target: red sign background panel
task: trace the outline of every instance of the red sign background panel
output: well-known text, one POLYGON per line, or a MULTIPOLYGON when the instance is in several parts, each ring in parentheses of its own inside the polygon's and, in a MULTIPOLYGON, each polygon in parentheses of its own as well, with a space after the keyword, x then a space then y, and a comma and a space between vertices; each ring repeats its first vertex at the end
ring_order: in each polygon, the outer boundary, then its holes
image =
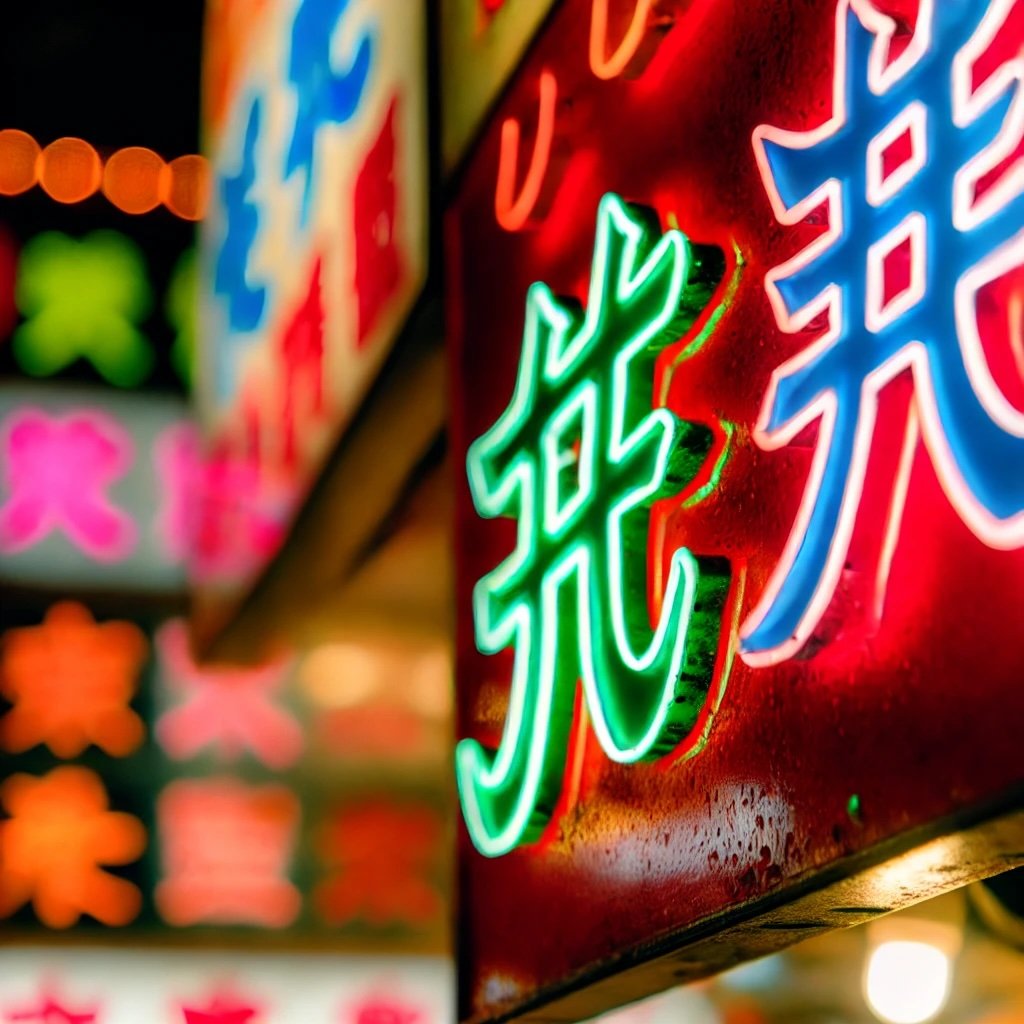
MULTIPOLYGON (((681 750, 655 764, 620 766, 607 760, 579 714, 560 805, 542 841, 491 861, 476 854, 463 832, 461 852, 462 1017, 487 1018, 535 1001, 650 944, 769 893, 781 897, 798 882, 886 842, 1018 790, 1024 778, 1017 726, 1024 712, 1024 654, 1019 641, 1024 552, 990 550, 971 533, 951 508, 922 445, 916 449, 898 544, 889 571, 879 570, 911 391, 903 377, 885 391, 852 548, 835 597, 803 657, 754 670, 735 657, 704 749, 688 759, 681 750), (885 581, 883 614, 876 614, 880 575, 885 581)), ((526 291, 534 280, 585 303, 598 201, 608 191, 657 210, 663 229, 675 222, 694 242, 715 243, 727 253, 735 291, 718 328, 696 357, 679 361, 685 338, 659 358, 653 394, 683 419, 705 423, 724 439, 723 423, 733 424, 728 460, 713 496, 686 509, 679 499, 662 501, 652 513, 649 568, 663 570, 676 547, 730 559, 733 583, 723 646, 734 652, 738 626, 764 589, 793 525, 814 450, 815 427, 786 449, 762 452, 750 438, 772 371, 813 337, 780 333, 765 295, 764 277, 824 229, 824 219, 785 229, 777 224, 756 167, 750 134, 762 122, 796 130, 818 127, 831 115, 836 0, 672 0, 656 7, 666 33, 641 74, 601 82, 587 62, 591 0, 565 0, 533 49, 467 166, 447 226, 456 458, 497 419, 511 396, 520 352, 526 291), (520 169, 527 164, 544 68, 559 82, 554 147, 536 223, 515 234, 498 227, 493 210, 502 120, 513 115, 524 125, 520 169)), ((515 524, 478 518, 461 477, 458 491, 459 734, 497 746, 506 707, 512 655, 486 658, 475 650, 470 598, 473 584, 511 552, 515 524)), ((1011 402, 1023 408, 1021 382, 1011 369, 1006 297, 1019 277, 996 286, 981 304, 982 332, 993 373, 1011 402)), ((877 4, 912 28, 916 2, 877 4)), ((612 3, 612 30, 627 23, 631 3, 612 3)), ((1019 42, 1021 3, 1007 26, 1019 42)))

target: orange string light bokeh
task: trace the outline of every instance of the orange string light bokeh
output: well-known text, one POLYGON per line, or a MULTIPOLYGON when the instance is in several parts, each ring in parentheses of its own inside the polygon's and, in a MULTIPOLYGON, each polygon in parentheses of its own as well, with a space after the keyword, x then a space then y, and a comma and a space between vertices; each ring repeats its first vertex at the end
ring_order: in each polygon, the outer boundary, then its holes
POLYGON ((0 130, 0 195, 15 196, 38 185, 56 201, 69 204, 83 201, 99 191, 117 208, 129 214, 144 214, 163 204, 174 215, 187 220, 199 220, 204 215, 209 195, 210 175, 208 161, 198 154, 187 154, 166 163, 154 150, 143 147, 128 147, 115 151, 105 162, 95 148, 82 139, 71 137, 59 138, 42 149, 29 133, 14 129, 0 130))

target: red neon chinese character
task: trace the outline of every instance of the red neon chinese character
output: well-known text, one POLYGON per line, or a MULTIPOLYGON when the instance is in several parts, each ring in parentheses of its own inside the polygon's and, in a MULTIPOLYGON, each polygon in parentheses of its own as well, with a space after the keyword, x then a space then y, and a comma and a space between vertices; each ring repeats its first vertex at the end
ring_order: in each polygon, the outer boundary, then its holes
POLYGON ((324 371, 323 308, 321 298, 321 260, 318 256, 310 277, 306 294, 280 339, 280 358, 283 369, 283 455, 286 465, 293 466, 297 458, 296 441, 307 416, 321 417, 324 412, 324 371))
POLYGON ((395 123, 398 97, 392 99, 379 136, 368 153, 357 179, 354 192, 353 221, 356 259, 355 288, 358 298, 358 348, 365 345, 379 318, 397 291, 403 274, 401 258, 396 242, 395 123))
POLYGON ((60 758, 77 757, 91 742, 112 756, 123 757, 135 750, 144 738, 144 725, 129 705, 147 650, 145 635, 131 623, 119 621, 97 624, 87 609, 75 602, 62 602, 52 606, 41 625, 8 630, 0 652, 0 693, 14 706, 0 721, 0 747, 18 753, 43 742, 60 758))
POLYGON ((61 1024, 93 1024, 98 1021, 98 1010, 84 1010, 74 1011, 68 1010, 51 997, 46 997, 36 1008, 5 1012, 5 1019, 12 1024, 61 1024))
POLYGON ((352 1008, 349 1014, 344 1015, 355 1024, 413 1024, 425 1016, 422 1009, 384 997, 372 997, 352 1008))
POLYGON ((373 925, 384 926, 398 922, 417 927, 430 925, 444 909, 442 897, 429 875, 437 859, 443 828, 436 813, 428 807, 402 807, 380 799, 358 805, 339 814, 321 834, 320 853, 325 863, 333 869, 328 879, 319 886, 314 898, 324 920, 336 925, 360 918, 373 925))
POLYGON ((173 782, 158 798, 157 813, 166 878, 157 885, 154 898, 161 914, 171 925, 186 926, 200 923, 257 925, 271 928, 288 926, 300 910, 300 893, 286 877, 294 849, 300 810, 295 796, 281 785, 250 787, 230 778, 173 782))
POLYGON ((197 667, 190 655, 185 625, 180 619, 164 624, 157 635, 157 648, 171 685, 186 695, 185 702, 164 714, 156 727, 157 738, 171 758, 182 759, 193 757, 207 747, 215 747, 223 759, 235 759, 247 750, 269 767, 279 769, 292 764, 302 752, 303 731, 293 717, 273 703, 273 694, 282 684, 288 664, 282 660, 254 670, 224 668, 204 669, 197 667))
POLYGON ((132 450, 130 438, 112 419, 98 412, 82 412, 55 418, 38 409, 24 409, 9 418, 3 432, 2 460, 10 497, 0 510, 0 551, 15 552, 35 544, 55 529, 61 529, 76 546, 98 561, 115 561, 126 556, 136 541, 136 527, 129 516, 110 502, 106 490, 125 474, 130 464, 132 450))
POLYGON ((92 771, 76 766, 62 766, 40 778, 18 773, 0 785, 0 802, 9 819, 0 822, 0 918, 9 915, 31 900, 39 919, 50 928, 66 928, 76 923, 83 912, 108 925, 125 925, 135 918, 140 908, 140 894, 135 886, 102 870, 101 865, 125 865, 139 858, 145 847, 145 829, 134 816, 109 810, 107 796, 100 780, 92 771))

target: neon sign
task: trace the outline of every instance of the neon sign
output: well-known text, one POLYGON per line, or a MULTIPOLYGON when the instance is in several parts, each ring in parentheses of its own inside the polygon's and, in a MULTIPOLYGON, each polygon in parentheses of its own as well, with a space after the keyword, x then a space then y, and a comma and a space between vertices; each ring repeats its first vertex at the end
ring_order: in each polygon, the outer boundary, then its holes
POLYGON ((642 575, 630 554, 632 534, 646 527, 644 509, 665 492, 667 480, 693 479, 711 447, 706 429, 678 421, 667 409, 650 410, 649 377, 653 352, 682 335, 706 304, 722 272, 720 253, 695 247, 676 229, 657 238, 647 217, 612 194, 601 201, 586 315, 537 283, 527 298, 523 347, 513 399, 495 425, 472 445, 467 459, 470 488, 479 513, 489 518, 514 512, 519 521, 515 552, 475 586, 474 615, 478 647, 489 654, 516 647, 509 707, 499 749, 491 754, 474 740, 462 740, 456 752, 457 777, 469 833, 480 852, 493 857, 542 834, 560 791, 577 678, 581 679, 591 723, 607 757, 624 764, 657 757, 681 743, 694 727, 709 690, 721 615, 729 574, 719 566, 704 566, 684 547, 673 552, 656 627, 651 631, 642 575))
MULTIPOLYGON (((1020 463, 1024 416, 1003 394, 987 361, 979 323, 978 292, 1024 265, 1024 164, 1011 162, 1024 130, 1024 56, 1007 61, 985 80, 975 70, 1006 22, 1010 0, 978 5, 922 1, 914 33, 905 48, 896 47, 897 25, 865 0, 839 0, 836 11, 832 118, 816 129, 795 132, 763 124, 753 132, 754 162, 778 222, 795 226, 826 210, 829 227, 791 259, 768 271, 765 286, 776 323, 788 334, 828 329, 773 372, 752 437, 764 451, 783 449, 817 424, 814 456, 787 542, 739 636, 743 660, 753 668, 772 665, 802 652, 832 599, 849 552, 875 434, 879 391, 907 370, 913 385, 879 558, 880 574, 890 572, 917 442, 922 439, 950 504, 976 535, 993 548, 1024 545, 1024 489, 1007 467, 1020 463)), ((456 760, 466 825, 476 847, 490 857, 541 837, 561 795, 578 675, 593 733, 611 761, 656 759, 686 738, 710 681, 706 671, 681 707, 675 683, 694 644, 718 645, 720 629, 696 628, 690 617, 698 587, 717 588, 719 617, 728 574, 705 573, 685 547, 677 549, 664 579, 651 589, 660 615, 641 655, 634 651, 648 625, 646 601, 624 598, 621 514, 651 500, 666 479, 688 478, 666 469, 674 421, 668 409, 648 409, 635 428, 651 448, 632 470, 622 419, 646 410, 616 404, 639 386, 622 384, 637 337, 673 327, 658 319, 683 301, 671 276, 663 286, 664 309, 629 305, 666 266, 685 274, 692 250, 676 230, 653 246, 640 219, 612 195, 601 202, 588 311, 583 319, 540 284, 530 287, 515 397, 497 424, 468 449, 468 477, 475 510, 486 519, 514 511, 520 521, 515 553, 478 583, 472 600, 477 646, 486 655, 515 647, 508 713, 496 754, 471 739, 459 744, 456 760), (617 369, 608 383, 586 375, 603 343, 624 347, 604 356, 617 369), (574 612, 580 628, 575 652, 557 624, 574 612), (620 420, 608 419, 606 395, 620 420)), ((517 195, 515 182, 520 126, 514 117, 502 122, 494 210, 500 227, 516 232, 531 218, 554 140, 557 82, 548 57, 540 62, 540 117, 531 165, 517 195)), ((599 78, 614 78, 630 62, 648 25, 649 5, 638 3, 618 51, 607 56, 607 4, 594 0, 589 35, 591 71, 599 78)), ((723 466, 719 463, 697 500, 713 491, 723 466)))
POLYGON ((803 647, 833 596, 858 513, 881 388, 906 369, 912 371, 921 434, 949 501, 978 537, 995 548, 1012 548, 1024 543, 1024 488, 1007 467, 1021 464, 1024 417, 1003 395, 988 369, 977 322, 977 291, 1024 262, 1024 164, 981 193, 976 187, 1014 151, 1024 126, 1024 59, 1009 60, 977 91, 972 86, 972 68, 1008 15, 1010 0, 981 4, 923 0, 913 41, 898 58, 889 59, 897 24, 862 0, 843 0, 837 5, 833 116, 820 129, 802 134, 761 125, 753 135, 758 164, 778 220, 793 225, 827 202, 831 228, 816 241, 767 275, 766 286, 779 326, 798 333, 824 313, 830 325, 825 335, 776 370, 754 435, 769 451, 789 444, 810 423, 819 422, 816 454, 797 520, 776 571, 744 628, 742 655, 753 666, 788 659, 803 647), (910 282, 900 293, 887 296, 886 260, 901 247, 909 250, 910 282), (909 134, 911 157, 887 174, 882 162, 887 150, 909 134))

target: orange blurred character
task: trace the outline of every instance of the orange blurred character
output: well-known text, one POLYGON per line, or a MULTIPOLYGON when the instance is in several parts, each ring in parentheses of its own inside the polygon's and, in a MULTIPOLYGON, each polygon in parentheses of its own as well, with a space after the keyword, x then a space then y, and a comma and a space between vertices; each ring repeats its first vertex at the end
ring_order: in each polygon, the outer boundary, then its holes
POLYGON ((86 607, 74 602, 61 602, 51 607, 41 625, 9 630, 4 637, 0 665, 0 691, 14 707, 0 720, 0 746, 11 752, 20 752, 42 743, 60 758, 76 757, 92 742, 111 756, 125 757, 140 745, 144 736, 144 724, 129 705, 148 648, 143 632, 129 622, 116 621, 97 624, 86 607))
POLYGON ((104 786, 94 772, 78 766, 60 766, 41 778, 18 773, 0 785, 0 804, 9 817, 0 823, 0 917, 8 916, 31 900, 39 920, 51 928, 66 928, 76 923, 82 914, 89 914, 108 926, 126 925, 138 915, 141 899, 137 887, 102 870, 103 865, 125 865, 139 858, 146 845, 146 831, 137 819, 125 813, 110 811, 104 786))
POLYGON ((298 914, 302 898, 287 876, 296 841, 300 807, 294 794, 281 785, 249 786, 228 777, 205 780, 184 780, 170 784, 158 798, 157 813, 165 877, 155 889, 157 909, 168 923, 180 927, 199 923, 256 925, 271 928, 289 926, 298 914))
POLYGON ((430 926, 443 911, 443 899, 430 874, 440 849, 442 826, 435 811, 428 807, 399 807, 385 800, 374 800, 355 806, 338 815, 321 833, 320 856, 333 870, 329 878, 317 888, 314 899, 321 914, 330 924, 340 925, 358 918, 374 926, 386 926, 398 923, 413 927, 430 926))

